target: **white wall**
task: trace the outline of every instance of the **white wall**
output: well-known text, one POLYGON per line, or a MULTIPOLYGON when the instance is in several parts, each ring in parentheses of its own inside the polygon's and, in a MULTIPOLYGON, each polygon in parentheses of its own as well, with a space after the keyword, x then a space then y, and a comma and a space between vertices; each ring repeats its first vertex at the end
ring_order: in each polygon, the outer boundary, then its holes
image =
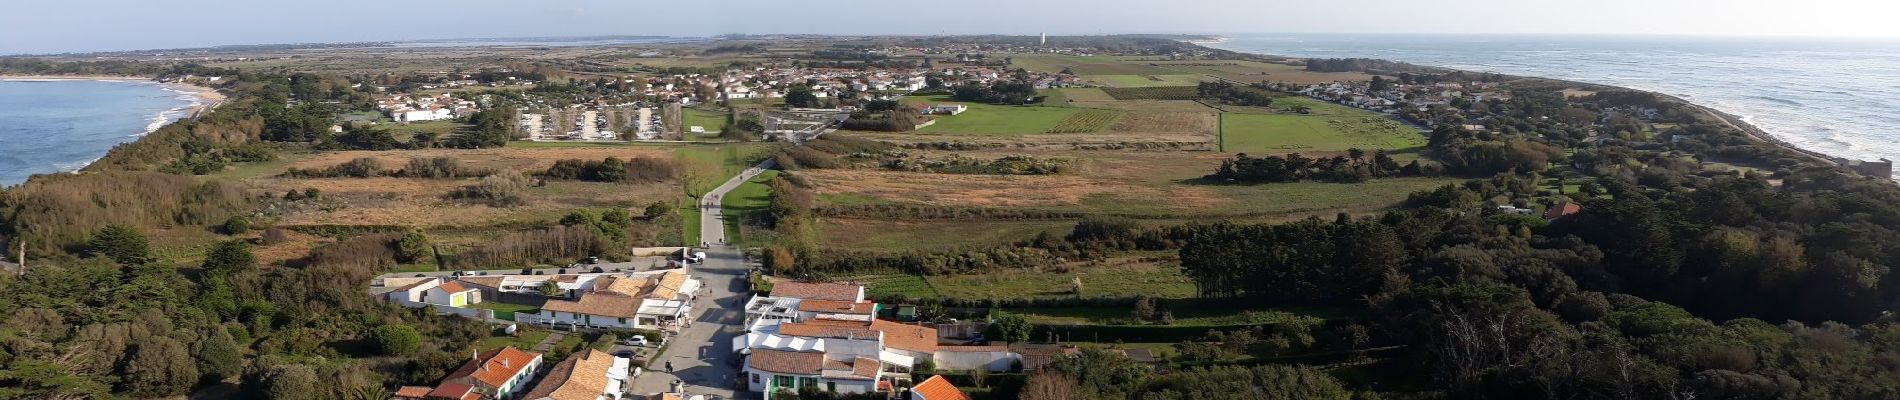
POLYGON ((941 370, 970 370, 983 369, 994 372, 1000 372, 1007 371, 1012 365, 1014 361, 1020 361, 1020 355, 1009 352, 965 352, 937 351, 934 360, 936 367, 941 370))

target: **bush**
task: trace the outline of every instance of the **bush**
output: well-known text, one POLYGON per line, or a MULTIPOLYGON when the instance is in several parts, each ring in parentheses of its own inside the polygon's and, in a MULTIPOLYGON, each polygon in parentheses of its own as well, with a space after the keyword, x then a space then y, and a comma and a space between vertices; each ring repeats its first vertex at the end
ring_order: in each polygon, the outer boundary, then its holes
POLYGON ((449 196, 456 199, 462 199, 481 200, 492 206, 499 207, 510 207, 524 204, 526 201, 522 194, 529 185, 529 178, 514 170, 507 170, 485 177, 476 185, 465 186, 452 192, 449 196))
POLYGON ((238 235, 246 233, 251 230, 251 221, 247 218, 243 216, 234 216, 226 220, 221 229, 226 235, 238 235))
POLYGON ((419 335, 414 328, 404 325, 384 325, 371 330, 370 339, 380 353, 387 355, 397 355, 413 353, 419 347, 420 339, 419 335))

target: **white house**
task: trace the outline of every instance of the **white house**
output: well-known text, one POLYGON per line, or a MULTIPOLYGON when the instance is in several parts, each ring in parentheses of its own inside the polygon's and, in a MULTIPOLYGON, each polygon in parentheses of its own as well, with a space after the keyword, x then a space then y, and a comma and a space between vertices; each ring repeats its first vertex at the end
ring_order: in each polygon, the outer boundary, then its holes
POLYGON ((558 327, 608 329, 663 329, 675 327, 691 312, 690 302, 700 287, 699 281, 682 272, 675 270, 654 275, 638 276, 606 276, 591 280, 576 300, 548 300, 538 314, 529 322, 558 327))
POLYGON ((466 363, 443 380, 443 384, 456 383, 469 385, 486 398, 504 399, 525 391, 525 387, 540 369, 543 362, 542 354, 518 349, 512 346, 477 354, 466 363))

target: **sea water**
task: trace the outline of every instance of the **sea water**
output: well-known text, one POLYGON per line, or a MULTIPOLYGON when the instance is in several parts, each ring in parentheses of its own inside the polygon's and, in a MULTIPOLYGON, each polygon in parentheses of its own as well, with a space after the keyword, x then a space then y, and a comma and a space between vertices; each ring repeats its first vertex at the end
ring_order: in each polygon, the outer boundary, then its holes
POLYGON ((1900 160, 1900 41, 1867 39, 1551 36, 1271 34, 1239 34, 1209 46, 1235 51, 1310 58, 1375 58, 1475 71, 1553 78, 1626 87, 1668 94, 1739 116, 1780 139, 1803 148, 1845 158, 1900 160))
POLYGON ((131 81, 20 81, 0 80, 0 187, 22 183, 33 174, 75 171, 98 159, 115 145, 135 140, 165 124, 184 116, 195 103, 195 96, 168 88, 153 82, 131 81))

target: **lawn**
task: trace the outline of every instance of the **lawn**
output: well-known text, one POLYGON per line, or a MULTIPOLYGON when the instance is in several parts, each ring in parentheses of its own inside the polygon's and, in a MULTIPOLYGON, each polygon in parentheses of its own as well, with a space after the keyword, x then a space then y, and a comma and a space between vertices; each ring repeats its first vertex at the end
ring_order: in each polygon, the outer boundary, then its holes
MULTIPOLYGON (((1015 106, 972 103, 960 103, 970 108, 960 115, 938 117, 933 125, 926 127, 918 132, 931 133, 971 134, 986 135, 1018 135, 1041 134, 1056 126, 1078 110, 1074 108, 1051 106, 1015 106)), ((949 100, 946 96, 932 96, 927 99, 933 104, 958 103, 949 100)))
POLYGON ((1111 87, 1146 87, 1169 86, 1193 86, 1203 81, 1203 77, 1198 75, 1164 74, 1160 75, 1087 75, 1083 78, 1111 87))
POLYGON ((1242 152, 1258 154, 1277 154, 1306 151, 1343 151, 1353 148, 1368 150, 1380 149, 1397 150, 1414 149, 1425 145, 1428 138, 1405 124, 1378 116, 1331 116, 1274 114, 1225 113, 1222 117, 1221 150, 1227 152, 1242 152))
POLYGON ((1060 88, 1048 90, 1042 93, 1047 97, 1042 104, 1057 106, 1074 106, 1073 102, 1085 102, 1108 101, 1116 100, 1116 98, 1109 95, 1100 88, 1060 88))
POLYGON ((476 348, 485 351, 496 349, 512 345, 520 349, 531 351, 540 342, 549 336, 550 332, 546 330, 524 327, 519 327, 516 336, 512 337, 504 336, 491 337, 478 340, 475 344, 476 348))
POLYGON ((779 171, 773 170, 768 170, 751 179, 729 192, 720 199, 724 214, 727 231, 728 241, 736 243, 744 239, 741 234, 740 225, 745 218, 746 214, 767 209, 770 198, 769 182, 778 176, 779 171))
POLYGON ((540 308, 529 306, 516 304, 490 301, 492 302, 483 302, 470 305, 473 308, 489 309, 495 311, 496 318, 505 320, 514 321, 514 313, 537 313, 540 308))
POLYGON ((687 126, 689 131, 691 126, 702 126, 707 133, 715 133, 723 130, 726 122, 726 115, 722 113, 694 108, 682 108, 683 125, 687 126))
POLYGON ((874 298, 881 298, 892 295, 900 295, 912 298, 926 298, 939 296, 939 294, 924 277, 900 272, 891 272, 889 273, 856 275, 842 278, 842 280, 859 282, 866 285, 867 296, 874 298))
POLYGON ((773 145, 764 143, 744 143, 742 144, 697 145, 681 146, 675 150, 675 158, 683 168, 684 178, 691 193, 698 194, 706 193, 747 168, 754 166, 772 150, 773 145))
POLYGON ((408 124, 388 123, 376 125, 388 130, 397 141, 408 142, 418 133, 433 133, 438 139, 447 139, 457 131, 470 126, 466 123, 447 120, 437 121, 413 122, 408 124))

